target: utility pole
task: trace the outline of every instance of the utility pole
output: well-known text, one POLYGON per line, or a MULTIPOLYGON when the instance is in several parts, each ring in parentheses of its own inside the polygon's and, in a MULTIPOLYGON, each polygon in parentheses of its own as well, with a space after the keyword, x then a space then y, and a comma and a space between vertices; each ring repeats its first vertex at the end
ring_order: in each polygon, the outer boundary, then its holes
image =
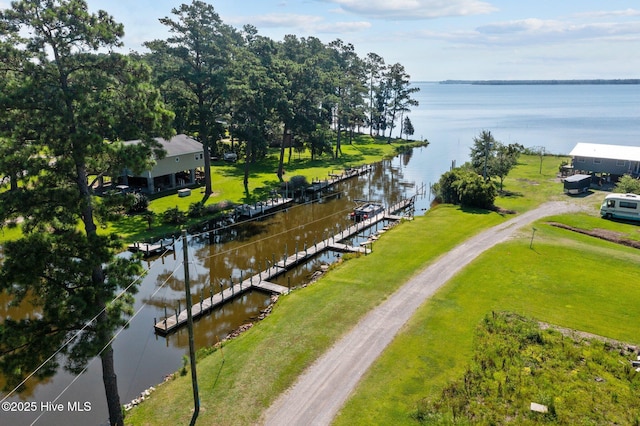
POLYGON ((190 426, 195 425, 199 412, 200 405, 196 369, 196 364, 194 344, 193 322, 192 311, 192 305, 190 287, 188 253, 187 234, 187 230, 182 230, 183 250, 183 262, 185 274, 185 288, 186 298, 187 320, 190 360, 194 405, 194 412, 191 419, 190 426))

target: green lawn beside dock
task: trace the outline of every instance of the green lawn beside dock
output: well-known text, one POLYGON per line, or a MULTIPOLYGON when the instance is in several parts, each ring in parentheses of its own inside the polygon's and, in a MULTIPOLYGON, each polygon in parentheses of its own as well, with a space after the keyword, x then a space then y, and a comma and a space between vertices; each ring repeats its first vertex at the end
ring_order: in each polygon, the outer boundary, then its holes
MULTIPOLYGON (((533 249, 529 249, 531 229, 524 229, 518 237, 487 252, 427 302, 374 366, 337 420, 337 424, 415 424, 411 416, 418 400, 435 394, 462 372, 473 345, 473 333, 479 320, 490 310, 508 309, 556 324, 632 342, 634 326, 640 319, 631 307, 640 303, 640 293, 626 288, 637 274, 638 255, 636 250, 547 225, 537 222, 533 249), (612 268, 616 270, 614 288, 609 285, 612 268)), ((315 284, 280 299, 269 317, 235 340, 227 342, 222 350, 206 350, 198 364, 201 404, 200 421, 209 424, 252 424, 279 394, 294 382, 296 377, 367 312, 435 258, 467 238, 508 218, 495 212, 467 211, 451 206, 439 206, 425 215, 396 228, 377 241, 372 254, 344 262, 315 284)), ((496 201, 499 206, 524 211, 550 199, 563 199, 562 185, 555 177, 561 158, 545 157, 540 174, 538 157, 524 157, 505 183, 509 196, 496 201)), ((145 403, 128 413, 126 424, 145 425, 188 422, 192 406, 190 377, 177 374, 177 378, 159 387, 145 403)), ((637 239, 637 226, 599 219, 596 208, 604 194, 597 192, 579 200, 592 211, 551 219, 593 228, 603 226, 637 239)))
MULTIPOLYGON (((377 162, 395 156, 400 150, 429 145, 427 141, 407 141, 398 139, 389 144, 386 138, 374 138, 368 135, 356 135, 351 144, 343 142, 341 156, 337 159, 327 156, 311 159, 310 151, 292 153, 290 160, 288 150, 285 156, 284 181, 288 181, 294 176, 304 176, 308 182, 328 179, 333 174, 340 174, 347 169, 377 162)), ((281 186, 276 174, 278 166, 279 150, 270 149, 268 156, 256 164, 250 166, 249 193, 245 192, 243 184, 244 170, 244 162, 231 163, 222 161, 213 162, 211 169, 213 194, 205 200, 204 206, 211 206, 222 203, 233 204, 251 204, 269 198, 273 190, 278 190, 281 186)), ((127 243, 151 240, 179 231, 176 226, 161 223, 159 216, 168 209, 177 208, 184 212, 188 211, 190 205, 203 200, 203 187, 193 188, 190 196, 180 198, 177 192, 150 199, 149 210, 157 215, 150 229, 144 215, 125 216, 104 228, 104 232, 117 232, 127 243)), ((203 221, 203 218, 191 218, 183 225, 188 227, 203 221)))

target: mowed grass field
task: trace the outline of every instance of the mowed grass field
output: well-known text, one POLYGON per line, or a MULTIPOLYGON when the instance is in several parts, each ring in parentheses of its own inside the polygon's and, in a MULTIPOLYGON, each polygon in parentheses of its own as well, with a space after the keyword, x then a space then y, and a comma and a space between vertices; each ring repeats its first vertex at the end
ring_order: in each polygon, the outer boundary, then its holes
MULTIPOLYGON (((635 250, 538 223, 533 245, 530 249, 531 228, 522 230, 518 237, 487 252, 425 304, 370 371, 336 421, 340 424, 412 424, 411 414, 418 400, 433 394, 459 375, 472 351, 474 328, 486 313, 492 310, 510 310, 563 326, 631 341, 638 316, 631 308, 640 302, 640 293, 626 290, 637 282, 640 257, 635 250)), ((293 383, 298 375, 366 313, 440 255, 475 234, 510 217, 493 212, 464 210, 451 206, 440 206, 413 221, 402 224, 376 242, 372 255, 349 260, 336 267, 317 283, 281 298, 270 316, 236 339, 225 343, 224 348, 201 358, 198 364, 201 405, 199 420, 202 424, 255 424, 266 408, 293 383)), ((555 178, 560 159, 546 159, 539 174, 539 157, 525 157, 504 184, 510 197, 498 200, 498 205, 522 212, 550 199, 563 199, 562 186, 555 178)), ((146 401, 127 415, 126 424, 155 425, 189 423, 192 407, 190 377, 186 375, 164 384, 146 401)), ((583 215, 582 221, 596 227, 602 221, 595 210, 583 215)), ((622 233, 633 234, 638 229, 634 225, 616 224, 622 233)), ((595 205, 601 194, 596 193, 582 202, 595 205)))
POLYGON ((371 369, 336 421, 337 425, 372 424, 417 424, 411 417, 421 399, 435 398, 448 383, 462 376, 473 353, 474 332, 483 317, 493 311, 510 311, 559 326, 595 334, 635 344, 640 343, 637 330, 640 313, 637 307, 640 303, 640 251, 560 229, 538 222, 532 249, 530 247, 531 231, 522 230, 517 237, 490 250, 482 255, 424 305, 371 369))

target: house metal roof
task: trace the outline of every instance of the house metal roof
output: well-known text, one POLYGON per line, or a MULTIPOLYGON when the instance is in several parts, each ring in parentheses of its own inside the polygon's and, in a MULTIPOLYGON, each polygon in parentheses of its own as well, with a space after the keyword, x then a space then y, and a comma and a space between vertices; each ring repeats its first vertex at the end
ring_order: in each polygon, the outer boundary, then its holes
MULTIPOLYGON (((153 138, 162 145, 162 147, 166 152, 166 157, 173 157, 185 154, 199 153, 203 151, 203 147, 201 143, 190 137, 184 134, 179 134, 174 136, 169 140, 161 138, 153 138)), ((140 140, 133 140, 123 142, 126 144, 140 143, 140 140)))
POLYGON ((572 150, 569 155, 573 157, 581 157, 607 159, 634 161, 640 161, 640 146, 627 146, 602 144, 582 143, 578 143, 572 150))

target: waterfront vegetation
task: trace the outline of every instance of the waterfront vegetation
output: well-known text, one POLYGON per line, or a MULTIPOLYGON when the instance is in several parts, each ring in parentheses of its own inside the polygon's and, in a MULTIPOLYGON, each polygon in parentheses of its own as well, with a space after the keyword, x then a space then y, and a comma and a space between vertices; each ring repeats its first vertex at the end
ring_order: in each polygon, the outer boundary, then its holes
MULTIPOLYGON (((409 141, 395 138, 390 144, 386 138, 360 134, 353 138, 353 143, 342 145, 342 154, 339 158, 327 157, 319 157, 312 159, 310 151, 304 150, 292 153, 290 161, 285 160, 284 181, 289 181, 292 176, 304 176, 308 182, 325 179, 332 173, 338 174, 349 168, 369 164, 397 155, 399 150, 428 145, 428 141, 409 141)), ((252 168, 249 193, 245 192, 242 180, 244 165, 243 161, 235 163, 220 161, 214 162, 211 168, 211 174, 213 194, 204 201, 203 205, 207 207, 222 203, 229 205, 251 203, 267 199, 272 195, 272 191, 279 191, 281 187, 277 174, 279 150, 272 149, 267 156, 252 168)), ((192 189, 192 195, 187 197, 179 197, 176 191, 153 198, 149 204, 149 210, 155 217, 150 228, 144 214, 125 216, 110 224, 106 230, 117 233, 127 242, 131 242, 152 239, 179 232, 179 226, 163 223, 160 216, 166 211, 175 207, 186 214, 192 204, 202 202, 204 186, 192 189)), ((203 221, 202 217, 191 217, 182 226, 188 227, 203 221)))
MULTIPOLYGON (((439 397, 443 389, 458 380, 469 367, 474 353, 474 332, 484 317, 492 311, 511 311, 542 321, 636 344, 635 325, 639 319, 635 308, 640 300, 640 291, 628 284, 637 281, 637 265, 640 260, 637 250, 548 225, 545 220, 535 224, 536 232, 531 246, 532 229, 523 229, 515 238, 488 251, 457 276, 422 307, 371 369, 337 419, 336 424, 417 424, 424 402, 439 397)), ((318 282, 280 299, 270 317, 236 339, 225 343, 222 350, 204 349, 198 367, 203 422, 217 424, 246 424, 256 422, 262 412, 292 383, 298 375, 366 313, 418 271, 463 240, 510 217, 494 212, 461 209, 447 204, 433 208, 425 215, 394 229, 377 242, 371 255, 343 262, 318 282)), ((564 199, 561 184, 555 177, 561 157, 544 157, 541 174, 539 156, 522 156, 518 166, 505 181, 506 197, 498 197, 498 206, 523 212, 551 199, 564 199)), ((185 375, 160 386, 150 399, 129 413, 126 419, 127 424, 185 423, 191 417, 192 396, 189 377, 185 375)), ((602 197, 596 192, 587 197, 573 200, 586 204, 586 213, 555 217, 548 219, 590 229, 607 228, 637 240, 638 230, 634 225, 600 219, 596 208, 602 197)), ((566 400, 549 390, 556 412, 561 414, 566 407, 566 400)))

